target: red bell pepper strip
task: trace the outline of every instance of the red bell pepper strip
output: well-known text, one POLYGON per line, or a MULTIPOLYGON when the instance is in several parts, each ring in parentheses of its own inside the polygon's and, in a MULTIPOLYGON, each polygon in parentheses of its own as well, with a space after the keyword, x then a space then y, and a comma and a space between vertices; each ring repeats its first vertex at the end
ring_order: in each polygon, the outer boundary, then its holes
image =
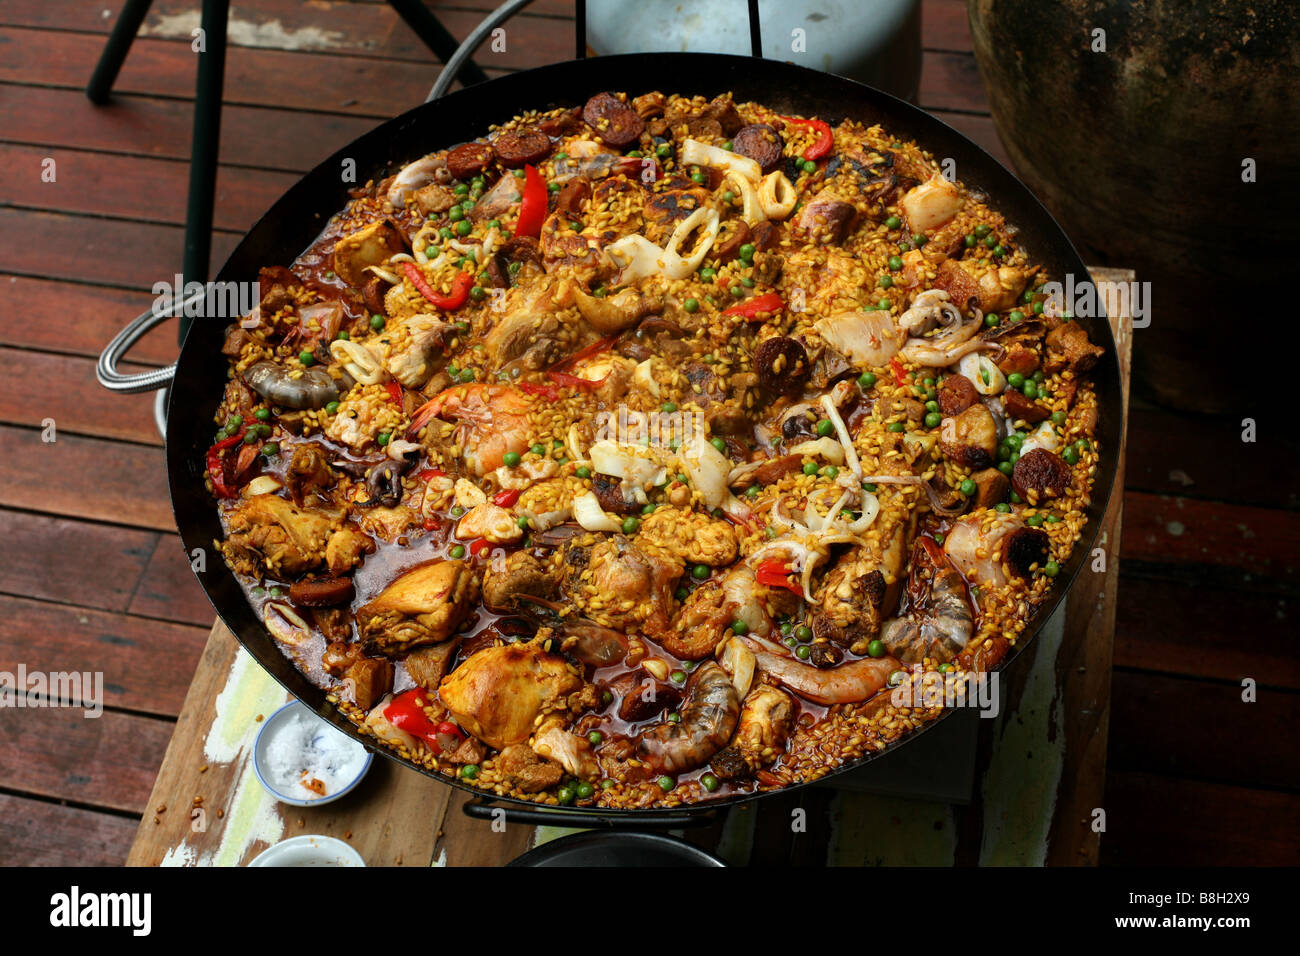
POLYGON ((751 321, 761 321, 760 313, 767 313, 774 314, 781 311, 785 305, 778 293, 770 292, 749 299, 725 310, 723 315, 740 315, 751 321))
POLYGON ((902 386, 906 384, 906 374, 901 364, 896 357, 890 359, 889 364, 894 373, 896 384, 902 386))
POLYGON ((516 489, 508 489, 502 491, 495 495, 493 501, 496 506, 507 509, 513 506, 518 500, 521 494, 520 490, 516 489))
POLYGON ((563 372, 551 370, 546 373, 550 379, 560 385, 564 385, 577 389, 584 389, 593 390, 602 385, 608 376, 604 376, 598 380, 586 379, 563 372))
POLYGON ((436 477, 441 477, 445 476, 445 472, 439 469, 427 468, 418 472, 416 477, 427 482, 436 477))
POLYGON ((547 186, 541 174, 531 165, 524 165, 525 181, 518 219, 516 224, 515 235, 538 237, 547 214, 548 198, 547 186))
POLYGON ((470 273, 460 272, 453 281, 451 292, 445 296, 435 291, 427 282, 417 266, 411 262, 402 262, 403 270, 412 283, 426 299, 438 308, 449 311, 460 308, 468 299, 470 290, 474 282, 474 278, 470 273))
POLYGON ((237 489, 232 489, 226 484, 221 452, 242 443, 247 429, 245 424, 236 435, 231 436, 216 443, 207 450, 206 457, 206 469, 211 479, 214 492, 221 498, 231 498, 237 496, 237 489))
POLYGON ((482 552, 491 546, 487 539, 483 538, 475 539, 470 545, 469 550, 470 554, 477 557, 482 552))
POLYGON ((441 754, 442 748, 437 738, 438 728, 427 716, 424 709, 429 700, 423 688, 416 687, 396 696, 383 711, 384 718, 396 728, 426 741, 436 754, 441 754))
POLYGON ((556 364, 553 368, 557 370, 568 368, 577 362, 601 353, 613 347, 619 336, 615 335, 597 341, 579 351, 572 356, 556 364))
POLYGON ((542 397, 551 402, 559 401, 560 393, 556 387, 552 385, 529 383, 520 383, 518 386, 521 390, 528 394, 542 397))
POLYGON ((780 117, 787 123, 808 127, 814 130, 819 135, 814 143, 804 150, 802 155, 805 160, 818 160, 829 154, 833 146, 833 133, 829 124, 824 121, 814 119, 810 120, 788 117, 780 117))
POLYGON ((611 348, 618 338, 615 334, 595 342, 555 365, 546 373, 547 377, 558 384, 580 389, 594 389, 599 387, 608 376, 604 376, 598 380, 585 379, 568 373, 564 370, 570 368, 578 362, 604 352, 611 348))
POLYGON ((771 559, 761 562, 757 567, 755 576, 758 583, 769 587, 777 587, 786 589, 803 598, 802 586, 796 581, 790 580, 791 569, 788 563, 777 559, 771 559))

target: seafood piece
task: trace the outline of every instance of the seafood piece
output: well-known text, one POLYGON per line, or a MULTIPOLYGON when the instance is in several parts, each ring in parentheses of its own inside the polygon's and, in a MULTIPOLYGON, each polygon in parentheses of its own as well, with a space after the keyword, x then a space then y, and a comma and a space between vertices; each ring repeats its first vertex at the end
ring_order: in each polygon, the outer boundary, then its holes
POLYGON ((461 458, 474 475, 481 477, 501 466, 507 453, 523 454, 530 446, 529 416, 534 406, 532 397, 520 389, 508 385, 469 384, 454 386, 440 393, 418 410, 412 420, 408 434, 417 434, 430 418, 436 417, 457 422, 455 438, 461 449, 461 458))
POLYGON ((432 183, 444 185, 450 184, 453 178, 447 167, 445 154, 440 152, 428 155, 405 166, 393 178, 385 196, 395 209, 403 209, 409 197, 417 190, 432 183))
POLYGON ((936 174, 924 183, 909 190, 899 202, 907 221, 911 233, 930 233, 947 223, 962 207, 964 198, 959 188, 941 175, 936 174))
POLYGON ((900 667, 898 661, 891 657, 861 659, 827 669, 821 669, 769 651, 751 637, 745 636, 740 639, 745 641, 753 652, 760 670, 789 689, 816 703, 829 704, 855 703, 867 700, 884 687, 890 675, 900 667))
POLYGON ((730 740, 737 726, 740 708, 738 696, 731 679, 721 667, 709 660, 696 669, 687 685, 685 699, 680 711, 680 722, 666 722, 643 734, 638 744, 638 753, 657 773, 679 774, 703 765, 730 740))
POLYGON ((320 408, 339 398, 338 386, 325 369, 314 367, 296 371, 301 373, 292 378, 287 369, 270 361, 263 360, 253 363, 242 374, 244 381, 256 392, 271 403, 294 409, 313 409, 320 408))
POLYGON ((583 681, 560 656, 545 651, 538 641, 485 648, 472 655, 443 681, 438 692, 438 697, 465 730, 494 748, 500 749, 525 742, 533 732, 538 717, 565 708, 568 695, 580 689, 583 681))
POLYGON ((334 271, 346 284, 361 289, 368 277, 364 270, 369 267, 383 265, 392 256, 408 251, 408 243, 404 234, 390 221, 382 220, 370 224, 338 241, 333 250, 334 271))
POLYGON ((890 652, 906 663, 915 663, 927 658, 944 664, 963 651, 973 633, 973 614, 964 579, 940 546, 929 536, 919 538, 914 548, 908 585, 909 610, 905 616, 886 621, 881 630, 881 638, 890 652))
POLYGON ((461 561, 447 560, 421 565, 400 575, 377 596, 357 611, 358 628, 362 639, 383 653, 394 656, 414 647, 446 641, 468 616, 471 605, 478 599, 478 589, 470 567, 461 561))

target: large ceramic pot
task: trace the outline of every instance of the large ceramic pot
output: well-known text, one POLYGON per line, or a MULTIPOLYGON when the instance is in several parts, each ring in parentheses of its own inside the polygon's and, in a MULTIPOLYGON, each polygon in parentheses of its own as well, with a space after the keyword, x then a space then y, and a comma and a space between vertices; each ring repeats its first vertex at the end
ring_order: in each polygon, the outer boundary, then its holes
POLYGON ((1247 381, 1225 382, 1225 331, 1248 321, 1241 292, 1256 303, 1295 272, 1297 178, 1300 167, 1300 4, 1286 0, 967 0, 974 47, 999 134, 1020 176, 1050 208, 1089 261, 1131 267, 1152 284, 1151 326, 1134 335, 1135 385, 1172 404, 1209 411, 1232 409, 1247 381))

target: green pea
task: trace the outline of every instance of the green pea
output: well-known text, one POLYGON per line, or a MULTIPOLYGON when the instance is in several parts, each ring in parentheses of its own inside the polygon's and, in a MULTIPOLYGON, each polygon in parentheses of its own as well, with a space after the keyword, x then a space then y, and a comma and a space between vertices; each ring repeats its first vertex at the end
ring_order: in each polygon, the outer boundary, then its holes
POLYGON ((928 237, 922 234, 917 234, 912 237, 912 241, 915 247, 919 249, 925 245, 928 241, 928 237))
POLYGON ((986 234, 982 241, 985 247, 992 249, 998 245, 997 237, 994 235, 986 234))
POLYGON ((1012 504, 1018 504, 1022 503, 1022 500, 1018 494, 1013 491, 1008 495, 1012 504))
POLYGON ((1010 513, 1010 507, 1007 503, 1003 502, 998 502, 995 506, 995 510, 1000 513, 1010 513))
POLYGON ((518 527, 526 531, 529 527, 529 518, 526 516, 521 516, 517 519, 516 523, 518 527))
POLYGON ((885 656, 886 651, 886 647, 883 641, 877 639, 870 642, 867 648, 868 657, 879 658, 885 656))
POLYGON ((458 222, 464 219, 465 215, 464 210, 457 206, 452 206, 448 211, 448 217, 451 222, 458 222))
POLYGON ((556 793, 557 800, 560 804, 565 805, 572 803, 576 796, 576 791, 572 786, 566 785, 559 788, 556 793))
POLYGON ((985 325, 990 328, 993 328, 998 326, 1000 322, 1000 317, 995 313, 988 313, 985 317, 985 325))
POLYGON ((817 171, 817 163, 813 160, 805 160, 802 164, 802 169, 805 173, 812 174, 817 171))
POLYGON ((1010 322, 1014 324, 1023 321, 1025 317, 1023 312, 1019 310, 1013 310, 1009 316, 1010 322))
POLYGON ((377 443, 382 447, 387 445, 391 438, 390 434, 386 432, 381 432, 376 437, 377 443))
POLYGON ((472 224, 467 220, 462 220, 456 224, 455 231, 458 236, 465 237, 471 233, 472 229, 472 224))
POLYGON ((756 249, 754 245, 750 243, 741 244, 739 251, 739 256, 741 260, 747 262, 752 259, 756 251, 756 249))
POLYGON ((973 248, 977 243, 976 237, 972 234, 967 234, 964 238, 964 246, 967 248, 973 248))
POLYGON ((977 488, 976 484, 973 479, 967 478, 960 483, 959 489, 963 495, 968 497, 972 495, 976 492, 977 488))
POLYGON ((901 223, 899 217, 891 215, 885 221, 886 227, 891 230, 897 229, 901 223))
POLYGON ((482 301, 486 296, 486 291, 482 286, 476 285, 471 287, 470 294, 471 298, 475 301, 482 301))
POLYGON ((710 773, 706 773, 700 777, 700 784, 709 792, 714 792, 720 787, 720 782, 714 774, 710 773))
POLYGON ((1049 559, 1043 567, 1043 573, 1048 577, 1054 577, 1058 575, 1060 570, 1058 562, 1054 559, 1049 559))
POLYGON ((450 227, 441 227, 439 231, 440 237, 445 240, 453 238, 454 234, 450 227))
POLYGON ((702 564, 697 564, 692 569, 692 577, 698 580, 703 580, 708 578, 711 574, 711 570, 708 565, 702 564))
POLYGON ((691 174, 691 180, 697 184, 703 184, 706 182, 707 178, 702 171, 697 170, 691 174))
POLYGON ((887 430, 896 433, 900 433, 905 431, 905 425, 901 422, 894 422, 887 425, 887 430))
POLYGON ((603 741, 603 732, 596 730, 592 730, 587 736, 588 742, 594 746, 600 745, 603 741))
POLYGON ((942 545, 945 539, 945 535, 941 533, 936 533, 932 536, 934 541, 938 544, 942 545))
POLYGON ((260 421, 268 421, 271 417, 271 413, 269 409, 265 408, 259 408, 254 412, 254 416, 260 421))
POLYGON ((465 555, 465 548, 461 545, 457 544, 457 545, 452 546, 449 552, 450 557, 454 559, 462 559, 465 555))
POLYGON ((530 447, 530 452, 539 456, 544 456, 546 453, 546 447, 538 442, 530 447))
POLYGON ((665 143, 659 145, 656 150, 656 155, 662 159, 666 159, 672 155, 672 147, 665 143))
POLYGON ((581 479, 585 479, 590 478, 591 474, 590 468, 586 466, 580 466, 575 470, 575 475, 581 479))
POLYGON ((276 455, 279 450, 279 445, 275 442, 266 442, 262 447, 262 453, 268 457, 276 455))
POLYGON ((1013 372, 1007 376, 1007 381, 1008 385, 1017 390, 1021 389, 1025 382, 1025 378, 1023 374, 1017 372, 1013 372))
POLYGON ((665 775, 658 777, 657 784, 664 792, 670 792, 676 787, 676 782, 672 777, 665 775))
POLYGON ((1066 463, 1072 466, 1076 465, 1079 460, 1079 455, 1077 449, 1072 446, 1065 449, 1061 456, 1066 463))
POLYGON ((811 652, 809 647, 805 645, 801 645, 795 649, 795 656, 802 660, 809 660, 811 652))
POLYGON ((248 430, 243 437, 243 443, 251 445, 256 443, 259 440, 259 436, 256 430, 248 430))
POLYGON ((1032 400, 1037 398, 1038 394, 1038 388, 1036 383, 1031 380, 1026 382, 1025 382, 1021 390, 1025 397, 1032 400))
POLYGON ((804 464, 802 470, 804 475, 816 475, 818 471, 818 467, 815 463, 809 462, 804 464))
POLYGON ((305 350, 300 352, 298 357, 301 364, 305 366, 310 366, 314 364, 315 360, 314 354, 310 350, 305 350))
POLYGON ((548 191, 553 193, 557 193, 561 190, 562 186, 559 182, 550 182, 547 187, 548 191))
POLYGON ((925 426, 932 429, 938 427, 942 421, 942 416, 940 412, 934 411, 930 411, 925 415, 924 422, 925 426))
POLYGON ((684 301, 683 306, 686 312, 691 313, 697 312, 699 308, 699 303, 697 299, 693 298, 689 298, 684 301))
POLYGON ((727 448, 725 440, 720 437, 713 437, 709 441, 715 449, 721 453, 725 453, 727 448))
POLYGON ((503 461, 506 466, 511 467, 517 466, 521 460, 521 455, 517 452, 510 451, 512 452, 506 452, 503 456, 503 461))
POLYGON ((878 490, 878 486, 876 484, 868 482, 864 482, 862 485, 863 490, 869 493, 874 493, 878 490))
POLYGON ((1052 413, 1050 421, 1051 420, 1052 424, 1059 426, 1064 424, 1067 419, 1067 413, 1063 411, 1057 411, 1052 413))
POLYGON ((1035 371, 1032 376, 1032 380, 1036 383, 1041 384, 1045 379, 1045 375, 1041 369, 1035 371))
POLYGON ((325 409, 326 413, 332 415, 336 414, 339 408, 340 403, 337 401, 332 401, 326 404, 325 409))
POLYGON ((706 268, 701 269, 699 274, 702 281, 707 282, 713 281, 716 277, 716 272, 714 269, 706 267, 706 268))
POLYGON ((385 327, 386 322, 383 316, 375 314, 370 317, 370 327, 375 331, 382 331, 385 327))
POLYGON ((978 224, 973 231, 975 236, 982 239, 990 233, 991 229, 992 228, 985 224, 978 224))
POLYGON ((1003 461, 998 463, 997 467, 999 471, 1006 475, 1011 476, 1013 469, 1013 465, 1008 461, 1003 461))
POLYGON ((859 376, 858 383, 862 388, 867 389, 873 387, 877 381, 877 377, 872 372, 865 372, 859 376))
POLYGON ((459 773, 462 779, 471 780, 475 779, 479 773, 479 766, 472 764, 467 764, 460 769, 459 773))
POLYGON ((345 330, 340 330, 335 337, 335 339, 345 341, 350 341, 350 333, 345 330))
POLYGON ((833 423, 823 418, 816 423, 816 434, 821 437, 826 437, 832 434, 834 427, 833 423))
POLYGON ((813 634, 811 628, 805 625, 801 625, 795 629, 795 637, 801 642, 806 643, 812 640, 813 634))
POLYGON ((622 523, 622 530, 624 534, 629 535, 635 534, 639 527, 639 519, 634 516, 627 516, 622 523))
POLYGON ((887 310, 891 308, 892 304, 891 300, 886 298, 882 298, 878 303, 878 309, 883 310, 887 310))
POLYGON ((893 281, 891 277, 887 275, 883 275, 878 281, 879 287, 887 289, 893 286, 893 281))
POLYGON ((1005 439, 1007 446, 1014 451, 1019 451, 1023 444, 1025 436, 1018 432, 1012 432, 1005 439))
POLYGON ((932 412, 940 411, 940 408, 936 400, 930 400, 925 403, 925 407, 927 411, 932 412))
POLYGON ((837 477, 838 473, 838 467, 831 465, 827 465, 820 470, 821 475, 829 479, 833 479, 837 477))

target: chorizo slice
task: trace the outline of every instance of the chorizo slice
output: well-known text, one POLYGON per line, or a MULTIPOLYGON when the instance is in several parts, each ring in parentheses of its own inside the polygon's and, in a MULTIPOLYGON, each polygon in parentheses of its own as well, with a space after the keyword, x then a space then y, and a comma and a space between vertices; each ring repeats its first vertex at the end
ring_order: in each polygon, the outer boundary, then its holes
POLYGON ((556 197, 555 211, 571 216, 580 215, 583 205, 591 198, 592 190, 588 181, 579 177, 570 180, 561 188, 556 197))
POLYGON ((501 133, 494 139, 494 147, 502 165, 508 168, 517 169, 529 164, 535 164, 549 156, 552 150, 552 144, 549 136, 536 127, 529 126, 501 133))
POLYGON ((455 179, 468 179, 481 174, 493 161, 496 155, 492 146, 484 143, 471 142, 455 147, 449 151, 446 158, 447 168, 455 179))
POLYGON ((1005 539, 1004 552, 1004 560, 1019 577, 1028 577, 1034 564, 1041 567, 1046 563, 1050 550, 1050 538, 1047 532, 1040 528, 1026 526, 1011 531, 1005 539))
POLYGON ((979 395, 972 382, 963 375, 951 374, 944 377, 939 387, 937 400, 943 416, 957 416, 979 400, 979 395))
POLYGON ((1048 418, 1050 414, 1050 409, 1025 397, 1022 393, 1009 387, 1002 395, 1003 406, 1010 418, 1023 420, 1034 425, 1048 418))
POLYGON ((1048 497, 1061 497, 1069 484, 1070 466, 1058 455, 1043 448, 1035 448, 1020 457, 1013 468, 1012 477, 1012 486, 1015 493, 1033 505, 1048 497))
POLYGON ((761 384, 771 391, 783 394, 796 394, 801 391, 810 373, 811 367, 806 349, 797 339, 784 336, 776 336, 763 341, 754 353, 753 366, 761 384))
POLYGON ((741 128, 732 139, 733 151, 758 162, 764 174, 772 173, 781 166, 785 144, 782 136, 775 128, 767 124, 751 124, 741 128))
POLYGON ((645 128, 645 120, 632 108, 608 92, 601 92, 590 98, 583 109, 582 118, 604 143, 617 148, 623 148, 638 140, 645 128))
POLYGON ((294 604, 305 607, 328 607, 350 602, 356 594, 352 579, 339 577, 332 577, 308 581, 302 581, 292 584, 289 589, 289 597, 294 604))

